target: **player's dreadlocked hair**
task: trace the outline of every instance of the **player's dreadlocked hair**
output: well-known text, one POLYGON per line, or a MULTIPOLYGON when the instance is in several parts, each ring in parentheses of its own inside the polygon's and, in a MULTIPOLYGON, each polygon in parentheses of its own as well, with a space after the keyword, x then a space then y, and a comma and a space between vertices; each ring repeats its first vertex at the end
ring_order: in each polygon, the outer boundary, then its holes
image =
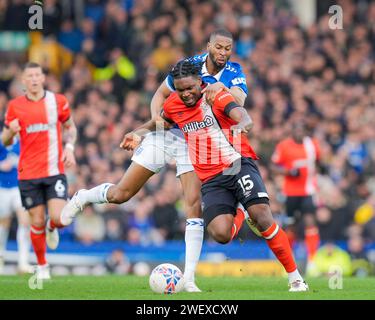
POLYGON ((177 79, 186 77, 191 76, 199 77, 201 73, 202 65, 204 63, 195 61, 192 59, 186 59, 180 61, 174 66, 170 72, 170 75, 174 78, 172 79, 177 79))

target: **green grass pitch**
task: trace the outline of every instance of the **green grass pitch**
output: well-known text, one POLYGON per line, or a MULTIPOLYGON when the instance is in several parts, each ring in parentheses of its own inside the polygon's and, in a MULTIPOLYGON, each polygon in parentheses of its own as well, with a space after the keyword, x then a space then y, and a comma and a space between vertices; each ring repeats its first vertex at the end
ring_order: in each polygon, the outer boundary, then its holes
POLYGON ((97 299, 106 300, 188 300, 317 300, 375 300, 375 278, 343 278, 343 289, 330 290, 328 278, 322 278, 306 279, 310 287, 310 292, 294 293, 288 293, 287 278, 263 277, 214 277, 210 278, 198 277, 196 282, 204 292, 200 293, 187 293, 183 292, 172 295, 162 295, 154 293, 150 290, 148 283, 148 277, 124 276, 56 276, 51 280, 43 283, 43 289, 30 289, 28 283, 29 276, 0 276, 0 299, 15 300, 31 299, 36 300, 93 300, 97 299))

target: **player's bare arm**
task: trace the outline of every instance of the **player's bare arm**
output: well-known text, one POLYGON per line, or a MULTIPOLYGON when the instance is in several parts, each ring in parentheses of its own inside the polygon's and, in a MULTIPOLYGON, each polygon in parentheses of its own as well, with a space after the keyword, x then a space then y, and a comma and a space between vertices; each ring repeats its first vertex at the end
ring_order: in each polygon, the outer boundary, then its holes
POLYGON ((13 144, 13 140, 14 136, 18 134, 20 132, 21 128, 20 124, 18 119, 15 119, 9 123, 9 127, 5 127, 3 130, 2 135, 2 141, 5 146, 8 146, 13 144))
POLYGON ((248 133, 251 129, 253 126, 253 122, 250 116, 245 108, 239 106, 234 108, 229 112, 229 117, 233 120, 237 122, 237 125, 232 126, 231 128, 233 132, 239 132, 248 133))
POLYGON ((234 98, 237 104, 238 104, 242 107, 244 106, 245 100, 247 96, 247 95, 240 87, 234 86, 229 89, 228 88, 226 89, 234 98))
POLYGON ((120 142, 120 147, 126 150, 131 151, 135 149, 142 141, 143 136, 148 133, 152 131, 168 128, 172 125, 166 121, 163 117, 159 115, 158 117, 154 117, 150 120, 144 124, 132 131, 126 134, 125 135, 121 143, 120 142))
POLYGON ((63 131, 65 143, 63 155, 63 160, 66 167, 68 168, 76 164, 74 153, 74 147, 77 137, 77 129, 73 120, 71 116, 64 124, 63 122, 63 131))
POLYGON ((229 88, 227 87, 220 81, 213 84, 207 85, 202 91, 202 93, 205 93, 206 99, 207 102, 211 105, 212 105, 215 99, 216 95, 220 92, 224 90, 230 93, 234 98, 237 104, 238 104, 243 107, 246 97, 246 93, 240 88, 236 86, 229 88))
POLYGON ((161 85, 160 85, 155 93, 152 98, 150 107, 151 111, 151 115, 154 120, 154 118, 156 119, 160 118, 160 113, 162 109, 163 104, 165 100, 171 93, 164 80, 161 85))

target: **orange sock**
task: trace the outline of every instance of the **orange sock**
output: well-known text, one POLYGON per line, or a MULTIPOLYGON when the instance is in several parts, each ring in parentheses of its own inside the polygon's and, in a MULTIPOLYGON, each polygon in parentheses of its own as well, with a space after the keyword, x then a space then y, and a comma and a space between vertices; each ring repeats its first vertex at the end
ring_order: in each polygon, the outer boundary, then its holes
POLYGON ((60 224, 56 224, 55 221, 54 223, 52 219, 47 220, 49 221, 49 225, 46 226, 50 229, 54 229, 57 228, 59 229, 65 227, 64 225, 63 227, 63 225, 59 223, 60 224))
POLYGON ((237 208, 236 216, 234 217, 233 221, 233 225, 231 231, 231 240, 232 240, 236 237, 238 233, 241 228, 245 218, 245 215, 243 211, 239 208, 237 208))
POLYGON ((296 236, 294 232, 289 228, 285 230, 285 232, 287 235, 289 243, 292 249, 296 242, 296 236))
POLYGON ((285 232, 274 222, 267 230, 261 233, 266 240, 269 247, 273 252, 277 258, 284 267, 287 272, 290 273, 296 270, 297 268, 289 242, 288 238, 285 232))
POLYGON ((315 226, 311 226, 313 227, 306 227, 305 230, 305 244, 307 252, 308 260, 309 261, 311 261, 317 251, 319 247, 320 241, 319 229, 315 226))
POLYGON ((46 253, 46 241, 45 228, 43 227, 39 227, 31 226, 31 230, 30 233, 32 245, 37 258, 37 261, 38 265, 45 265, 47 262, 45 257, 46 253))

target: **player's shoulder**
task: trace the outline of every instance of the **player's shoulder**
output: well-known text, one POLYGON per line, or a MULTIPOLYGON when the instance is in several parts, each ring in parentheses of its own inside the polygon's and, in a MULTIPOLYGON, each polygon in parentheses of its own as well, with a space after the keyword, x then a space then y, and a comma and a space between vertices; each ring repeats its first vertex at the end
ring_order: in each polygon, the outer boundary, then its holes
POLYGON ((54 94, 55 98, 58 103, 66 103, 68 101, 65 95, 61 93, 55 93, 51 92, 54 94))
POLYGON ((226 65, 226 70, 232 73, 237 74, 242 72, 242 68, 240 64, 236 62, 230 61, 228 61, 226 65))
POLYGON ((163 106, 164 110, 166 110, 170 111, 176 109, 176 107, 181 105, 182 104, 183 104, 181 100, 176 92, 172 92, 165 101, 163 106))
POLYGON ((28 101, 28 100, 25 95, 21 95, 23 96, 19 96, 10 100, 9 99, 8 106, 20 106, 24 105, 24 103, 28 101))

